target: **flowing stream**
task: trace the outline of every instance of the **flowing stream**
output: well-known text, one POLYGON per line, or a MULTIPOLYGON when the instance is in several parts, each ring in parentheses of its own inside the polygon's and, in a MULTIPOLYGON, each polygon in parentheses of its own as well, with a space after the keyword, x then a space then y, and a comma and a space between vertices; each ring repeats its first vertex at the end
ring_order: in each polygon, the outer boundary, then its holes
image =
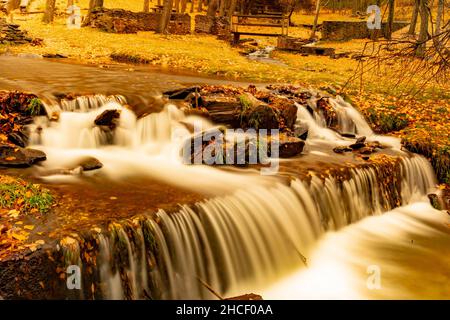
MULTIPOLYGON (((156 101, 161 104, 160 92, 168 83, 173 87, 180 83, 180 77, 160 73, 96 68, 0 56, 2 71, 1 88, 31 90, 46 98, 59 91, 69 92, 75 87, 81 92, 97 92, 102 94, 84 96, 57 104, 49 101, 46 106, 48 114, 57 116, 51 121, 45 117, 38 118, 30 126, 31 147, 45 151, 49 159, 36 169, 36 174, 49 183, 78 183, 90 175, 121 181, 134 177, 145 177, 204 195, 206 199, 193 205, 180 205, 178 212, 157 211, 149 214, 144 207, 140 218, 111 223, 107 229, 93 235, 99 253, 93 270, 82 262, 84 247, 80 244, 63 247, 69 258, 67 264, 79 264, 87 280, 94 273, 95 283, 83 283, 80 298, 88 297, 93 284, 100 289, 99 299, 215 299, 205 284, 224 297, 255 292, 267 299, 354 298, 449 298, 450 217, 445 213, 431 208, 426 195, 436 187, 435 175, 428 161, 422 157, 401 151, 399 139, 375 135, 359 112, 339 97, 329 99, 338 120, 338 125, 343 133, 366 136, 368 141, 378 141, 391 148, 384 152, 397 157, 395 161, 359 167, 349 165, 340 176, 312 170, 306 178, 292 176, 288 180, 261 176, 256 169, 223 169, 207 166, 187 166, 182 163, 180 148, 191 135, 190 126, 200 121, 204 130, 215 125, 196 116, 187 116, 174 105, 168 104, 142 117, 128 109, 127 102, 147 106, 156 101), (111 130, 94 125, 95 119, 103 112, 110 109, 120 110, 120 118, 115 129, 111 130), (66 171, 87 156, 98 158, 104 165, 101 170, 90 172, 66 171), (120 95, 109 95, 111 87, 115 87, 120 95)), ((298 106, 297 125, 307 127, 309 133, 304 152, 300 159, 288 160, 281 165, 301 160, 301 166, 317 165, 318 161, 339 163, 340 158, 331 151, 334 146, 350 145, 355 142, 328 128, 324 117, 317 107, 317 100, 313 91, 307 106, 298 106)), ((222 80, 201 79, 185 77, 183 84, 205 82, 222 85, 222 80)))
MULTIPOLYGON (((149 296, 156 299, 198 299, 215 297, 205 288, 204 283, 226 297, 252 292, 262 292, 266 298, 306 298, 315 297, 352 298, 379 297, 364 291, 359 283, 368 277, 353 270, 354 265, 364 268, 372 264, 385 245, 390 251, 407 239, 405 232, 423 235, 428 229, 431 236, 438 234, 437 222, 447 220, 441 213, 420 202, 436 184, 433 170, 426 159, 396 150, 400 160, 392 165, 390 171, 382 166, 349 169, 346 180, 331 176, 324 178, 314 175, 307 182, 295 178, 288 185, 261 177, 256 173, 245 175, 204 166, 187 166, 182 164, 179 153, 183 141, 191 136, 186 124, 201 121, 205 130, 214 126, 208 121, 183 114, 177 107, 169 104, 159 113, 153 113, 139 119, 125 107, 125 98, 120 96, 83 97, 57 105, 48 105, 47 109, 60 113, 58 122, 39 117, 31 127, 33 145, 50 155, 42 170, 53 170, 83 156, 95 156, 105 165, 100 173, 114 179, 123 179, 130 175, 147 175, 170 184, 197 190, 213 197, 191 206, 183 205, 177 213, 168 213, 162 210, 138 222, 111 225, 108 233, 98 235, 99 253, 97 266, 103 297, 107 299, 143 299, 149 296), (109 133, 92 124, 101 112, 112 109, 121 110, 120 119, 114 133, 109 133), (392 175, 392 184, 387 183, 386 177, 392 175)), ((314 153, 316 143, 335 145, 348 144, 352 141, 327 128, 320 112, 313 115, 300 105, 297 123, 308 126, 310 135, 307 141, 309 152, 314 153)), ((331 101, 346 132, 367 136, 369 140, 383 141, 395 148, 399 144, 396 139, 376 136, 362 117, 353 107, 339 97, 331 101)), ((409 297, 407 289, 389 288, 380 297, 409 297)), ((53 174, 44 178, 52 181, 75 181, 83 176, 53 174)), ((390 278, 397 279, 395 264, 382 260, 380 268, 388 270, 390 278)), ((415 248, 408 248, 409 252, 428 250, 420 245, 415 248)), ((317 102, 312 98, 307 104, 315 111, 317 102)))

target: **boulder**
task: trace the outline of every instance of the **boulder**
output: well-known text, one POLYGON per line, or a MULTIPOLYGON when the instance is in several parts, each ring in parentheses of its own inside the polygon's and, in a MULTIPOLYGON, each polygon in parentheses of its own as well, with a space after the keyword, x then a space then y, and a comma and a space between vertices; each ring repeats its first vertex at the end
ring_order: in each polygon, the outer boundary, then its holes
POLYGON ((359 148, 359 152, 360 154, 369 155, 375 152, 374 148, 373 148, 366 146, 364 147, 360 149, 359 148))
POLYGON ((356 144, 364 143, 366 142, 366 138, 367 137, 363 136, 358 138, 357 137, 356 144))
POLYGON ((117 121, 120 117, 120 110, 117 110, 113 109, 111 110, 106 110, 98 116, 97 117, 94 122, 96 126, 105 126, 111 128, 109 129, 113 129, 117 126, 117 121))
POLYGON ((337 114, 336 112, 331 105, 327 98, 322 98, 317 101, 317 108, 323 115, 326 121, 327 127, 336 130, 338 129, 338 123, 339 123, 337 114))
POLYGON ((28 139, 27 135, 21 131, 16 131, 18 132, 13 132, 8 135, 8 141, 13 144, 23 148, 25 148, 27 143, 28 139))
POLYGON ((286 137, 280 139, 279 153, 279 157, 282 158, 290 158, 299 155, 303 150, 305 145, 304 141, 298 138, 292 137, 286 137))
POLYGON ((353 149, 349 147, 345 146, 338 146, 333 149, 334 152, 340 154, 347 152, 351 152, 353 149))
POLYGON ((309 130, 308 126, 305 124, 298 124, 294 125, 294 135, 299 138, 303 140, 305 140, 308 138, 309 130))
POLYGON ((77 167, 81 167, 83 170, 84 171, 91 171, 95 170, 100 169, 103 167, 103 164, 97 159, 93 157, 87 157, 83 159, 82 159, 77 166, 77 167))
POLYGON ((244 111, 245 127, 249 128, 253 128, 257 130, 261 129, 265 129, 269 130, 274 129, 280 129, 280 124, 278 116, 276 111, 277 110, 266 104, 261 104, 256 107, 248 111, 244 111))
POLYGON ((0 166, 9 167, 16 167, 20 168, 29 167, 34 164, 46 160, 46 154, 43 152, 38 150, 19 147, 8 145, 0 145, 0 166))
POLYGON ((208 96, 203 95, 201 99, 201 107, 205 108, 208 112, 210 116, 212 121, 216 123, 226 124, 236 128, 240 126, 240 122, 239 115, 242 107, 239 99, 233 96, 208 95, 208 96))
POLYGON ((352 150, 358 150, 365 147, 365 143, 356 143, 349 146, 352 150))
POLYGON ((192 93, 194 93, 200 91, 200 87, 198 86, 191 86, 193 87, 181 88, 173 90, 165 91, 163 94, 163 95, 168 96, 169 99, 177 100, 181 100, 185 99, 192 93))

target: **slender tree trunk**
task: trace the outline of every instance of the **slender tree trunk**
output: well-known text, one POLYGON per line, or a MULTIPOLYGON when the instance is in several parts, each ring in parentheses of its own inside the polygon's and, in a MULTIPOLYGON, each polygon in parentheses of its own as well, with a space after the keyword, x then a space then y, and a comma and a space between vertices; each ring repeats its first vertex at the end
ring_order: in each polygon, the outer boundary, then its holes
POLYGON ((410 28, 409 29, 408 34, 413 35, 416 33, 416 29, 419 12, 420 4, 420 0, 415 0, 414 8, 413 13, 411 20, 410 28))
POLYGON ((419 37, 418 42, 418 46, 416 51, 416 55, 419 57, 423 58, 425 56, 426 46, 426 42, 429 38, 428 29, 429 10, 428 6, 429 0, 420 0, 420 13, 421 23, 419 37))
POLYGON ((175 0, 175 9, 176 13, 179 13, 180 11, 180 0, 175 0))
POLYGON ((190 13, 194 13, 195 9, 194 6, 195 8, 195 2, 196 1, 192 0, 191 1, 190 13))
POLYGON ((181 7, 180 12, 184 14, 186 12, 187 4, 187 0, 181 0, 181 7))
POLYGON ((445 1, 443 0, 439 0, 438 5, 438 10, 436 20, 436 26, 434 35, 439 34, 441 31, 441 27, 443 18, 444 8, 445 1))
POLYGON ((314 22, 312 30, 310 37, 310 40, 313 40, 315 37, 317 29, 319 15, 320 13, 320 0, 316 0, 316 6, 314 22))
POLYGON ((144 12, 148 13, 150 10, 150 0, 144 0, 144 5, 143 12, 144 12))
POLYGON ((49 23, 53 22, 54 18, 55 6, 56 0, 46 0, 46 7, 45 12, 43 18, 43 22, 45 23, 49 23))
POLYGON ((162 13, 157 31, 157 33, 159 33, 166 34, 168 31, 168 27, 170 20, 171 15, 173 6, 173 0, 164 0, 163 12, 162 13))
POLYGON ((198 6, 197 10, 199 13, 203 11, 203 6, 202 8, 203 2, 203 0, 199 0, 198 2, 198 6))
POLYGON ((222 0, 220 1, 219 12, 219 16, 221 17, 225 16, 226 8, 228 5, 228 1, 226 0, 222 0))
POLYGON ((389 10, 387 27, 386 34, 386 38, 390 40, 392 39, 393 27, 394 18, 395 8, 395 0, 389 0, 389 10))
POLYGON ((215 17, 218 8, 219 2, 219 0, 210 0, 210 2, 208 6, 207 16, 211 17, 215 17))
POLYGON ((231 20, 233 15, 236 10, 237 2, 237 0, 231 0, 231 1, 228 13, 228 17, 231 22, 231 20))

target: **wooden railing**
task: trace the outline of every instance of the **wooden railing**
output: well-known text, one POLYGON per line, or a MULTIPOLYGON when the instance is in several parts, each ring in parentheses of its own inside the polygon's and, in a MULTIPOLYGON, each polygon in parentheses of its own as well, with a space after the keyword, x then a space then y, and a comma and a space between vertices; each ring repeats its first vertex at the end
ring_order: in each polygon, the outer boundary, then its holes
POLYGON ((231 29, 234 36, 234 41, 238 42, 241 35, 266 36, 274 37, 283 36, 287 36, 289 31, 289 19, 287 15, 282 14, 278 13, 279 14, 249 15, 233 15, 231 25, 231 29), (271 31, 269 32, 257 30, 243 30, 249 27, 261 27, 275 29, 280 29, 277 31, 271 31))

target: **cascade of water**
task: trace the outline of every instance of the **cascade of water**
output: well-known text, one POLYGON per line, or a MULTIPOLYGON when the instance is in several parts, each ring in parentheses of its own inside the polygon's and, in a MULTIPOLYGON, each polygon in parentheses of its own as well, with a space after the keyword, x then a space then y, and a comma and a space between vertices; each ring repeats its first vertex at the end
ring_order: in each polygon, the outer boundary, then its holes
MULTIPOLYGON (((315 243, 328 230, 336 230, 371 215, 377 215, 394 208, 395 204, 406 205, 419 193, 424 196, 426 191, 434 185, 433 173, 428 163, 417 156, 403 159, 398 170, 402 189, 392 193, 381 177, 380 168, 352 169, 348 180, 340 181, 331 177, 324 180, 315 177, 309 182, 294 180, 290 186, 281 185, 271 188, 255 187, 248 190, 240 190, 229 196, 213 198, 197 204, 195 208, 183 207, 178 213, 170 214, 160 211, 154 220, 150 219, 136 229, 138 233, 149 234, 145 229, 150 227, 153 241, 141 240, 137 247, 146 249, 147 255, 157 253, 156 266, 145 265, 143 257, 136 258, 133 265, 130 261, 125 272, 129 281, 118 286, 118 275, 106 273, 103 280, 111 284, 105 294, 107 298, 127 297, 132 298, 143 298, 141 288, 136 280, 137 275, 148 274, 157 289, 153 291, 157 298, 183 299, 212 298, 197 279, 201 279, 223 294, 231 295, 258 287, 271 282, 308 262, 308 258, 315 243), (124 293, 128 287, 134 288, 128 296, 124 293), (391 199, 384 199, 389 191, 391 199), (417 188, 413 190, 409 187, 418 184, 417 188)), ((115 246, 101 246, 110 253, 103 256, 119 255, 114 250, 115 246)), ((127 257, 133 256, 128 239, 124 248, 127 257)), ((110 260, 102 261, 108 265, 117 263, 110 260)), ((120 270, 117 265, 109 269, 120 270)))
POLYGON ((297 104, 297 125, 306 125, 308 128, 309 134, 308 132, 308 137, 314 139, 318 139, 330 141, 342 141, 342 137, 336 132, 326 127, 326 123, 322 116, 320 116, 318 112, 314 112, 314 116, 305 108, 302 106, 297 104))
POLYGON ((98 109, 107 104, 113 102, 124 105, 126 103, 126 99, 122 96, 118 95, 107 96, 98 94, 95 95, 79 96, 74 99, 70 100, 65 99, 61 100, 61 110, 67 112, 87 112, 93 110, 98 109))
POLYGON ((411 205, 399 208, 380 216, 372 217, 345 228, 341 232, 328 234, 320 241, 311 258, 309 268, 300 270, 284 278, 260 291, 264 298, 271 299, 448 299, 450 295, 450 276, 448 272, 450 261, 450 228, 446 227, 450 219, 447 213, 433 209, 427 202, 417 202, 411 205), (373 276, 379 275, 378 279, 373 276))
MULTIPOLYGON (((350 170, 346 177, 329 177, 325 179, 314 176, 308 181, 295 180, 288 186, 280 184, 267 188, 260 177, 251 180, 246 177, 203 166, 183 166, 179 159, 179 149, 183 140, 190 136, 193 118, 187 117, 174 106, 168 105, 162 112, 139 119, 129 110, 117 102, 93 103, 84 100, 65 107, 68 111, 61 112, 59 122, 36 120, 35 126, 41 126, 42 132, 33 134, 31 140, 44 146, 49 159, 44 165, 52 165, 55 157, 61 163, 65 151, 71 159, 74 153, 87 151, 105 164, 102 171, 112 175, 130 171, 129 167, 172 184, 195 187, 197 191, 233 194, 214 198, 199 203, 194 207, 183 206, 178 213, 170 214, 160 211, 153 217, 132 226, 114 225, 107 235, 99 235, 99 252, 98 270, 102 283, 100 284, 104 297, 112 299, 132 298, 137 299, 146 297, 146 292, 155 298, 171 299, 188 298, 211 298, 210 293, 199 283, 199 278, 223 294, 232 295, 270 282, 308 262, 313 246, 327 230, 336 230, 369 216, 378 214, 423 197, 435 184, 434 175, 428 161, 418 156, 405 157, 386 174, 382 165, 350 170), (102 112, 113 109, 120 110, 121 115, 114 133, 94 125, 95 120, 102 112), (388 175, 392 176, 392 181, 386 181, 388 175)), ((338 115, 340 125, 347 130, 374 138, 373 133, 357 111, 341 99, 330 102, 338 115)), ((327 128, 323 115, 316 111, 312 116, 306 108, 299 106, 298 115, 299 121, 308 124, 311 138, 337 142, 347 141, 336 132, 327 128)), ((212 125, 203 119, 204 129, 212 125)), ((317 109, 311 99, 311 109, 317 109)))

